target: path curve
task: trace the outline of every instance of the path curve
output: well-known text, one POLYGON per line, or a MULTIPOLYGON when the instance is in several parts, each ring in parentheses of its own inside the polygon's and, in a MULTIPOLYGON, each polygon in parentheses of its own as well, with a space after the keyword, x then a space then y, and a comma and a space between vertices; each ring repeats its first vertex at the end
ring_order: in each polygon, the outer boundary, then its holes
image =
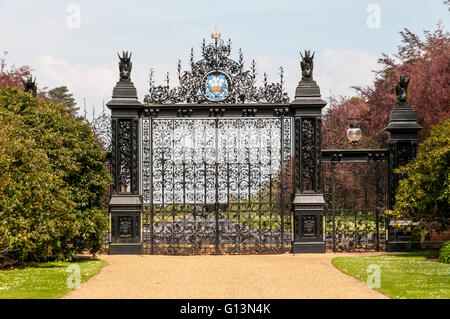
MULTIPOLYGON (((250 298, 312 298, 316 299, 363 298, 375 299, 387 297, 354 278, 344 274, 331 265, 331 260, 337 256, 354 256, 363 254, 328 254, 246 255, 162 256, 140 255, 100 255, 99 258, 109 262, 99 274, 68 294, 63 298, 148 298, 152 299, 179 298, 184 299, 215 298, 237 299, 250 298)), ((375 255, 372 253, 364 255, 375 255)))

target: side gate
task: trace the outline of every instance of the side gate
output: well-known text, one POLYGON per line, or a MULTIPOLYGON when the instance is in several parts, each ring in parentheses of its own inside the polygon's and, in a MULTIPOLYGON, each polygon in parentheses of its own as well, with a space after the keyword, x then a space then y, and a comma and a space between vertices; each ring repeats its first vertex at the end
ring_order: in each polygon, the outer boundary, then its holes
POLYGON ((335 252, 340 251, 376 251, 385 250, 386 246, 387 232, 385 212, 387 205, 389 155, 386 150, 322 150, 322 168, 325 203, 325 240, 327 249, 335 252))

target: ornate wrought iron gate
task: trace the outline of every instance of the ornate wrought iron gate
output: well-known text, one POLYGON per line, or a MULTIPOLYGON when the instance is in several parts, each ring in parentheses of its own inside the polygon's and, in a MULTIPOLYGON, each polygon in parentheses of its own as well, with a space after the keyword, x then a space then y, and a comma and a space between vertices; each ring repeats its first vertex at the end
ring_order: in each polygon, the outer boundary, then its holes
POLYGON ((271 253, 289 251, 292 238, 290 175, 291 141, 291 118, 278 117, 266 118, 209 118, 198 119, 158 118, 144 117, 143 122, 143 198, 144 202, 143 239, 144 252, 154 254, 236 253, 271 253))
MULTIPOLYGON (((375 164, 375 171, 367 174, 375 178, 375 202, 365 214, 352 214, 353 225, 347 215, 337 216, 338 210, 332 207, 331 245, 337 250, 336 240, 350 238, 353 247, 368 249, 374 245, 377 250, 382 246, 381 222, 380 217, 388 193, 391 207, 398 179, 393 172, 396 167, 414 157, 419 126, 415 120, 414 110, 406 104, 407 81, 400 82, 397 87, 398 99, 387 128, 390 133, 389 150, 342 150, 322 151, 322 110, 326 103, 321 97, 319 85, 313 79, 314 55, 307 49, 300 62, 302 77, 296 88, 294 100, 290 101, 283 87, 283 69, 280 67, 280 82, 269 83, 265 74, 261 86, 256 86, 256 65, 254 60, 246 70, 241 50, 236 61, 231 59, 231 42, 225 43, 218 32, 212 32, 213 43, 207 44, 204 39, 201 48, 201 59, 195 61, 192 49, 189 71, 182 71, 180 60, 178 64, 178 86, 170 88, 168 75, 165 85, 155 86, 150 72, 150 88, 142 103, 138 101, 137 92, 131 79, 131 54, 124 52, 119 58, 120 79, 114 88, 112 99, 106 104, 111 110, 111 169, 113 180, 108 208, 111 216, 111 241, 109 252, 113 254, 133 253, 172 254, 216 253, 313 252, 321 253, 326 251, 325 241, 330 246, 330 206, 325 202, 327 190, 323 191, 322 162, 380 162, 389 161, 389 179, 378 170, 380 163, 375 164), (389 183, 389 192, 379 185, 389 183), (344 225, 336 229, 336 223, 344 225)), ((339 209, 349 209, 344 205, 339 209)))
POLYGON ((386 150, 349 150, 322 151, 323 159, 322 169, 325 204, 325 240, 327 249, 334 251, 361 251, 384 250, 386 245, 386 225, 385 210, 387 206, 388 166, 388 154, 386 150))

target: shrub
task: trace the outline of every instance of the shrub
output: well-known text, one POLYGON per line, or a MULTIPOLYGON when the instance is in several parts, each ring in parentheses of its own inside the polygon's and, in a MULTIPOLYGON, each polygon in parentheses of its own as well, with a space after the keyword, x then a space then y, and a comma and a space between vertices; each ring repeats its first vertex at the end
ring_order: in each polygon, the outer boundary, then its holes
POLYGON ((444 243, 440 250, 439 255, 439 261, 443 263, 450 264, 450 241, 448 241, 444 243))
POLYGON ((440 218, 445 220, 450 217, 450 122, 450 118, 433 127, 430 132, 430 136, 422 143, 419 146, 417 158, 399 169, 398 172, 406 177, 400 181, 396 196, 396 202, 393 210, 401 217, 405 217, 413 219, 433 219, 440 218))
POLYGON ((0 266, 5 266, 22 264, 26 262, 69 258, 88 249, 92 254, 100 250, 107 221, 101 200, 109 181, 109 176, 103 164, 104 155, 94 137, 89 125, 73 118, 69 110, 63 105, 44 100, 38 100, 16 88, 0 89, 0 190, 0 266))

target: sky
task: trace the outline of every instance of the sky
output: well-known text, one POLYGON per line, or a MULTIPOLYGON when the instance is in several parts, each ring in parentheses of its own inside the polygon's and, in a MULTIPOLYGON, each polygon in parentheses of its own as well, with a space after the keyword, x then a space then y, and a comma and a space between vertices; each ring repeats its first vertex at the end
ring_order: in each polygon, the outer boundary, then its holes
POLYGON ((29 65, 37 79, 38 86, 50 88, 66 85, 74 96, 81 110, 85 99, 88 114, 101 112, 103 102, 108 102, 111 98, 113 88, 118 79, 118 58, 116 52, 132 51, 133 68, 131 76, 141 101, 149 89, 148 80, 149 69, 153 67, 156 84, 162 84, 167 72, 171 75, 171 85, 177 85, 176 66, 180 58, 185 71, 188 67, 190 51, 193 46, 196 58, 200 58, 200 47, 203 37, 209 42, 212 30, 216 25, 225 40, 231 39, 233 45, 232 58, 237 59, 238 49, 242 48, 247 67, 255 58, 260 82, 265 71, 271 83, 279 80, 278 70, 280 66, 284 67, 286 92, 292 100, 301 75, 299 51, 307 49, 315 50, 314 78, 321 88, 322 97, 355 95, 352 85, 370 85, 374 77, 373 70, 378 68, 377 61, 382 53, 395 54, 401 41, 400 31, 405 27, 421 35, 423 30, 434 30, 440 20, 445 30, 449 29, 449 12, 442 0, 346 0, 336 1, 319 0, 225 1, 139 1, 135 0, 119 1, 42 1, 0 0, 0 51, 8 51, 7 64, 29 65))

